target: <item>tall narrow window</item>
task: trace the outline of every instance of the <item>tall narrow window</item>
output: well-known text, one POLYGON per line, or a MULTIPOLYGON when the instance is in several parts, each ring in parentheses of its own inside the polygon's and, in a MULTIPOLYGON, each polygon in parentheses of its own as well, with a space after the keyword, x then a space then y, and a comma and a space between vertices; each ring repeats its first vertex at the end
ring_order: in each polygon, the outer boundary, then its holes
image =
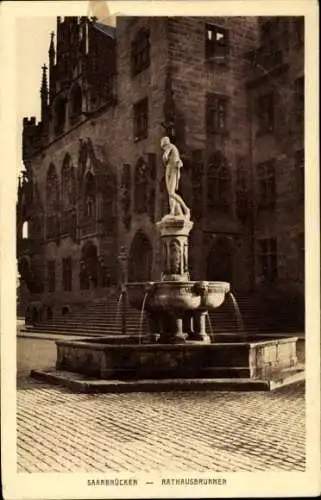
POLYGON ((206 103, 206 128, 208 134, 224 134, 227 130, 228 101, 228 97, 215 94, 207 94, 206 103))
POLYGON ((63 287, 64 291, 71 291, 72 289, 72 259, 70 257, 62 259, 62 271, 63 287))
POLYGON ((270 239, 263 239, 259 240, 259 255, 260 273, 265 282, 270 283, 274 283, 277 279, 277 273, 278 275, 277 266, 277 240, 274 238, 270 239))
POLYGON ((94 177, 89 171, 86 175, 85 182, 85 215, 86 217, 91 219, 95 219, 96 215, 96 185, 94 177))
POLYGON ((146 98, 134 105, 134 141, 138 141, 147 137, 148 135, 148 99, 146 98))
POLYGON ((273 160, 260 164, 257 167, 258 191, 258 207, 264 209, 272 209, 275 207, 276 199, 276 193, 275 170, 275 164, 273 160))
POLYGON ((218 26, 212 25, 206 25, 205 57, 207 61, 214 62, 226 62, 228 58, 229 42, 229 33, 227 29, 218 26))
POLYGON ((59 182, 57 173, 54 164, 50 164, 47 175, 46 188, 46 235, 47 239, 59 238, 60 234, 60 228, 59 213, 60 205, 59 186, 59 182))
POLYGON ((131 67, 133 76, 139 73, 148 67, 150 63, 150 53, 149 30, 142 28, 136 35, 131 45, 131 67))
POLYGON ((61 206, 62 210, 61 215, 61 235, 70 235, 72 238, 75 230, 75 219, 76 213, 75 209, 76 199, 76 177, 75 168, 73 167, 71 158, 69 154, 66 154, 63 163, 61 174, 62 181, 61 182, 61 206))
POLYGON ((258 130, 258 134, 264 134, 273 131, 274 127, 274 95, 272 92, 261 96, 257 99, 256 113, 257 115, 258 130))
POLYGON ((47 275, 48 291, 50 292, 54 292, 55 290, 56 280, 56 276, 55 261, 53 260, 51 260, 47 262, 47 275))

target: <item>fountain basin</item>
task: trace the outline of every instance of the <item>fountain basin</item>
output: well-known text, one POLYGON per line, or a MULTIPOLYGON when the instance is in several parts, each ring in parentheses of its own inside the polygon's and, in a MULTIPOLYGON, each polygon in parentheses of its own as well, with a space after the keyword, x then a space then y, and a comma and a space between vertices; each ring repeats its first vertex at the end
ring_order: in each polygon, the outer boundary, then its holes
POLYGON ((209 344, 196 344, 168 345, 164 344, 114 345, 109 343, 108 339, 94 342, 90 339, 84 339, 80 341, 57 341, 57 358, 56 369, 68 371, 100 379, 112 379, 127 380, 176 378, 203 378, 207 377, 265 379, 284 369, 295 367, 297 363, 296 348, 297 337, 285 338, 287 339, 252 340, 236 342, 209 344))
POLYGON ((158 281, 160 282, 128 283, 126 286, 128 300, 131 306, 141 310, 145 299, 145 311, 184 311, 202 308, 210 310, 219 307, 224 301, 226 293, 230 290, 230 284, 225 282, 189 281, 158 281))

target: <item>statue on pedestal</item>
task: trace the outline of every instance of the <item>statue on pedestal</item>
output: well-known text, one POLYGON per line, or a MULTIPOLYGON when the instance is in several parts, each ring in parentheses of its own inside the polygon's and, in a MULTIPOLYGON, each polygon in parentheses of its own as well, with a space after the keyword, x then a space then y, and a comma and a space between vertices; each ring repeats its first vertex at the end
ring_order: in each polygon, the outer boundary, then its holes
POLYGON ((179 152, 176 146, 170 142, 169 137, 163 137, 161 140, 161 148, 163 151, 163 160, 165 167, 165 179, 166 187, 169 197, 169 201, 170 215, 177 216, 182 216, 187 219, 191 218, 189 209, 181 197, 177 193, 180 177, 180 170, 183 165, 179 152))

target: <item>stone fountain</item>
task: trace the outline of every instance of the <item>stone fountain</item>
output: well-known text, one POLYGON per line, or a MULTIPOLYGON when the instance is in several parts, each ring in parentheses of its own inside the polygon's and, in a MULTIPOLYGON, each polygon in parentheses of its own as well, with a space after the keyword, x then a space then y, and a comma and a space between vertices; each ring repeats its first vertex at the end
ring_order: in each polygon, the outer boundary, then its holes
POLYGON ((149 328, 148 336, 107 336, 103 338, 57 341, 57 356, 56 369, 44 371, 34 370, 32 376, 68 386, 78 391, 99 391, 164 390, 177 388, 181 390, 200 389, 225 390, 266 390, 303 379, 304 370, 298 364, 296 353, 296 336, 282 339, 250 337, 245 335, 235 335, 224 341, 218 340, 206 331, 206 320, 208 312, 221 306, 230 290, 230 284, 226 282, 190 281, 188 262, 188 237, 194 223, 190 220, 190 211, 177 192, 180 178, 180 172, 183 165, 177 147, 165 136, 161 143, 170 211, 157 224, 162 244, 162 273, 159 281, 151 282, 127 283, 126 292, 129 304, 147 315, 149 328))

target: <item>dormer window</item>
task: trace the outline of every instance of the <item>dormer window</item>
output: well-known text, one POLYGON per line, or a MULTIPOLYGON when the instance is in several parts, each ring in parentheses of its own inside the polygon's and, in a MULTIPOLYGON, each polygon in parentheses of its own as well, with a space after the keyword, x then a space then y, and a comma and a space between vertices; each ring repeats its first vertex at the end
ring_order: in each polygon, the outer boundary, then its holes
POLYGON ((229 41, 229 33, 227 29, 218 26, 212 25, 206 25, 206 34, 205 53, 205 57, 208 62, 226 62, 228 57, 229 41))
POLYGON ((149 66, 150 62, 150 49, 149 34, 149 30, 145 29, 140 29, 136 35, 131 45, 131 68, 133 76, 141 72, 149 66))

